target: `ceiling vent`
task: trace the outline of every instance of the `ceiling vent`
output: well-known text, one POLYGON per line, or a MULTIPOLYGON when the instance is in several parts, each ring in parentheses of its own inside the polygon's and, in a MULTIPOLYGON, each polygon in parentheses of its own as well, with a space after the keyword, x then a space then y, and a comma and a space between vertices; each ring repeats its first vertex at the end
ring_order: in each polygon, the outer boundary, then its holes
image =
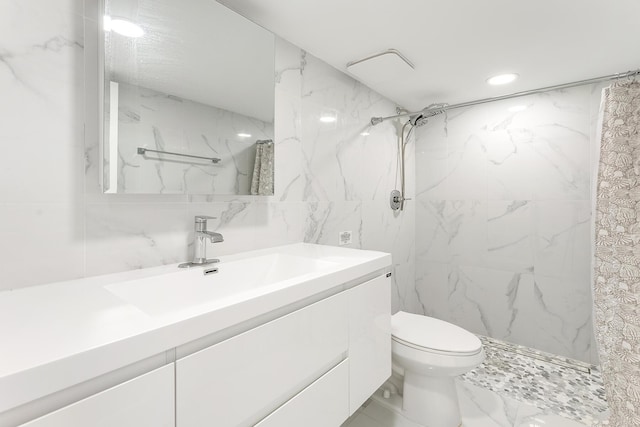
POLYGON ((359 80, 370 84, 381 83, 387 81, 401 79, 413 71, 415 67, 411 61, 399 51, 395 49, 388 49, 388 50, 366 57, 362 59, 350 62, 346 66, 348 71, 359 80))

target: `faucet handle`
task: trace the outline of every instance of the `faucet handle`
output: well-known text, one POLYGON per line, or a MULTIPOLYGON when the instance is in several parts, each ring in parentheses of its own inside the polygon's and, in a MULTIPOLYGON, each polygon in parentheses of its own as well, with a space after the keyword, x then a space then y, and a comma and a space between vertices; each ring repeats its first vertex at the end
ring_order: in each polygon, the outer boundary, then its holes
POLYGON ((217 219, 217 217, 199 215, 195 216, 195 222, 198 223, 206 223, 208 219, 217 219))
POLYGON ((195 216, 195 228, 196 232, 201 232, 206 231, 207 227, 207 220, 210 219, 216 219, 216 217, 197 215, 199 216, 195 216))

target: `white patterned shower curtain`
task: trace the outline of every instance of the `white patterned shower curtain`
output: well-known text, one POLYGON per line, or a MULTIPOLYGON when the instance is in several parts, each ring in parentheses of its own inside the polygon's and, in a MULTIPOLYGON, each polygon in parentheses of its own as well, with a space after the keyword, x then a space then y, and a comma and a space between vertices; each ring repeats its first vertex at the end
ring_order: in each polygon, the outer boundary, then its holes
POLYGON ((604 106, 599 168, 597 178, 595 271, 594 276, 594 306, 595 328, 607 398, 610 409, 610 425, 622 427, 640 426, 640 194, 640 82, 616 82, 604 92, 604 106))
POLYGON ((256 154, 254 167, 251 186, 251 195, 274 195, 274 143, 270 140, 256 142, 256 154))

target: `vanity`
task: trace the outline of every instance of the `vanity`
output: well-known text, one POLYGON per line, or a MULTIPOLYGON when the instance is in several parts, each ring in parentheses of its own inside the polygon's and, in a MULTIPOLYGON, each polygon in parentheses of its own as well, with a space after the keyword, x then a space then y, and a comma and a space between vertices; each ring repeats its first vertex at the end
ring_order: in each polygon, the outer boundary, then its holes
POLYGON ((70 281, 0 293, 0 426, 56 427, 61 426, 275 426, 339 426, 391 375, 390 324, 390 254, 301 243, 222 257, 218 265, 182 270, 173 265, 70 281))

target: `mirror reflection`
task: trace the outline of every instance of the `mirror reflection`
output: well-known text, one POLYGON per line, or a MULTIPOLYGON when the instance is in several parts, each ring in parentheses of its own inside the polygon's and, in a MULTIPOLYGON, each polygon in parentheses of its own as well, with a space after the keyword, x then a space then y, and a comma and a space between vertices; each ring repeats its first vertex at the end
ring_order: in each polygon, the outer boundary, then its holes
POLYGON ((274 172, 273 121, 274 111, 274 35, 213 0, 158 0, 151 2, 140 0, 106 0, 104 28, 104 93, 103 188, 106 193, 201 194, 247 194, 272 195, 274 172))

